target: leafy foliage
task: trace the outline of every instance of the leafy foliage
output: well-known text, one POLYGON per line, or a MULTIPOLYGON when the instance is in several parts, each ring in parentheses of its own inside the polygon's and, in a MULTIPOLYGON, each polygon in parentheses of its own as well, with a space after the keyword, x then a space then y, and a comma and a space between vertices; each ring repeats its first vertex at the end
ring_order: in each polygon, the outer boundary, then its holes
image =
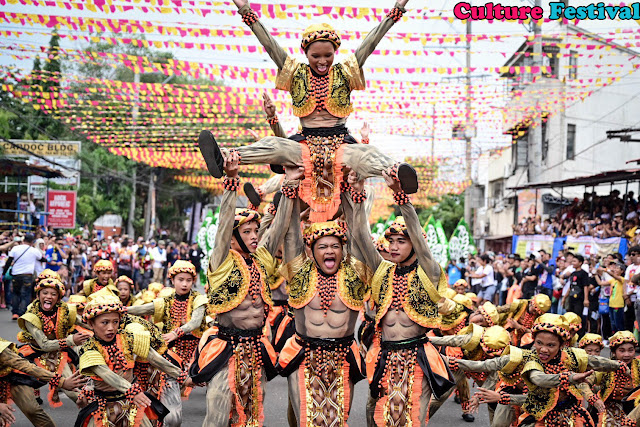
POLYGON ((428 199, 435 204, 428 208, 419 210, 418 215, 422 224, 426 223, 431 215, 433 215, 434 219, 441 221, 446 235, 450 236, 453 232, 460 219, 464 216, 464 197, 461 195, 448 194, 438 198, 429 196, 428 199))

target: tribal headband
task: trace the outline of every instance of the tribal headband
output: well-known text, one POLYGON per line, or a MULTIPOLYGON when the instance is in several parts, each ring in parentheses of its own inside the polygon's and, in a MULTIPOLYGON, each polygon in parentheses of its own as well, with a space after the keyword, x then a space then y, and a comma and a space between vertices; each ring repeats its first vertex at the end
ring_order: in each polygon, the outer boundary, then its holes
POLYGON ((131 286, 134 286, 134 283, 132 279, 127 276, 123 275, 119 277, 118 277, 115 283, 123 282, 127 283, 131 286))
POLYGON ((601 336, 597 334, 590 333, 586 333, 580 340, 578 344, 578 347, 583 349, 587 346, 592 344, 596 344, 597 345, 602 349, 604 348, 603 340, 601 336))
POLYGON ((57 272, 55 272, 50 269, 45 269, 38 275, 36 281, 36 285, 41 281, 48 278, 52 278, 58 280, 58 281, 62 281, 61 277, 60 276, 57 272))
POLYGON ((331 25, 324 23, 320 24, 314 24, 308 27, 304 32, 302 36, 301 45, 302 49, 306 51, 311 44, 318 41, 326 41, 332 43, 337 50, 341 44, 341 39, 331 25))
POLYGON ((103 314, 114 312, 121 314, 125 312, 125 310, 119 298, 114 295, 108 295, 100 295, 90 300, 86 305, 82 316, 83 322, 88 323, 88 321, 93 319, 103 314))
POLYGON ((571 336, 569 329, 569 324, 564 316, 550 313, 546 313, 538 318, 532 329, 534 335, 539 332, 548 332, 559 336, 564 343, 569 340, 571 336))
POLYGON ((106 271, 113 272, 113 265, 110 261, 106 260, 100 260, 94 265, 93 270, 94 273, 98 273, 106 271))
POLYGON ((45 288, 49 288, 54 289, 58 292, 60 296, 64 295, 66 290, 64 284, 60 280, 53 278, 45 278, 37 282, 39 283, 35 286, 34 290, 37 295, 40 290, 45 288))
POLYGON ((191 262, 183 260, 177 260, 168 271, 168 278, 171 280, 177 275, 181 273, 187 273, 191 275, 195 279, 197 274, 195 266, 191 262))
POLYGON ((629 331, 617 331, 609 340, 609 345, 612 350, 623 344, 630 343, 634 345, 634 346, 638 346, 638 343, 633 334, 629 331))
POLYGON ((304 234, 304 238, 307 245, 311 246, 318 240, 323 237, 332 236, 339 238, 344 245, 346 242, 346 234, 344 228, 336 221, 324 222, 314 223, 305 229, 304 234))

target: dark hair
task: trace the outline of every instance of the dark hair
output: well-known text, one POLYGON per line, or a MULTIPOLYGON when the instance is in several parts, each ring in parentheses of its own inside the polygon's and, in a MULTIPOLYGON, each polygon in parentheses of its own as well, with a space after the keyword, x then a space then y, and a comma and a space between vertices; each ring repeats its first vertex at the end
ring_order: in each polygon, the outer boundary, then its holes
POLYGON ((479 257, 486 263, 487 263, 491 262, 491 258, 487 254, 483 254, 479 257))
POLYGON ((574 256, 579 262, 583 263, 584 261, 584 257, 580 254, 575 254, 574 256))
POLYGON ((628 253, 630 253, 634 252, 640 254, 640 245, 634 245, 629 248, 628 253))
POLYGON ((35 235, 32 233, 27 233, 24 237, 24 241, 28 243, 33 243, 35 239, 35 235))

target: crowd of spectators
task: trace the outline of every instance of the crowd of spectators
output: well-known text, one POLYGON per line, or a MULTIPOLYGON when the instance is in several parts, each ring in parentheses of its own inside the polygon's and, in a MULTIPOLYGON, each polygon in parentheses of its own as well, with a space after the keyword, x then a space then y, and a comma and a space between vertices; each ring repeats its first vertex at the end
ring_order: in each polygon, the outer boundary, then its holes
POLYGON ((552 300, 551 312, 561 314, 571 311, 583 317, 581 334, 588 332, 600 334, 605 340, 619 330, 633 331, 635 326, 640 324, 640 253, 640 245, 630 246, 626 257, 616 253, 602 257, 598 256, 587 257, 565 250, 559 252, 554 261, 551 255, 543 249, 524 258, 517 254, 489 253, 449 262, 447 269, 449 282, 452 286, 460 279, 466 279, 467 287, 464 291, 476 293, 478 305, 488 300, 497 305, 509 304, 517 299, 528 299, 539 293, 547 294, 552 300))
POLYGON ((67 295, 77 292, 85 279, 90 279, 93 266, 97 261, 103 259, 111 261, 114 266, 114 279, 118 276, 125 275, 134 281, 135 291, 145 290, 152 281, 167 284, 167 272, 176 260, 188 260, 194 264, 199 273, 201 267, 201 260, 204 255, 196 244, 191 245, 163 240, 146 240, 142 237, 114 236, 100 240, 85 233, 78 235, 48 233, 41 227, 34 233, 17 230, 3 232, 0 236, 0 272, 2 272, 2 285, 0 289, 0 308, 10 308, 15 316, 23 314, 27 304, 32 300, 33 278, 46 268, 58 272, 67 286, 67 295), (11 266, 10 278, 5 274, 11 266))
POLYGON ((626 237, 632 240, 632 244, 640 243, 640 235, 638 234, 640 222, 640 206, 632 191, 621 197, 619 190, 614 190, 607 196, 599 196, 594 193, 585 193, 582 200, 576 199, 569 205, 562 208, 556 214, 544 219, 539 215, 522 219, 520 223, 513 225, 513 231, 515 235, 549 235, 555 237, 574 236, 572 237, 590 236, 598 238, 621 237, 626 237))

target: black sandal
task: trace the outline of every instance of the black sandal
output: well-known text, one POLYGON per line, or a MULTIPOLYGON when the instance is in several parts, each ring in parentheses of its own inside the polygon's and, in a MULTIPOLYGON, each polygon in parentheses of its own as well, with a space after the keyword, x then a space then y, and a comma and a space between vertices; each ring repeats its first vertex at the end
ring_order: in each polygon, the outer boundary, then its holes
POLYGON ((224 159, 221 151, 212 133, 207 130, 203 130, 200 134, 198 140, 198 146, 204 159, 209 172, 214 178, 220 178, 223 176, 224 164, 224 159))
POLYGON ((249 200, 251 204, 257 208, 259 207, 262 201, 262 199, 260 195, 253 185, 249 182, 245 182, 247 183, 244 183, 243 188, 245 194, 249 200))
POLYGON ((403 163, 398 166, 397 175, 397 180, 401 183, 402 189, 406 194, 413 194, 417 192, 418 188, 418 181, 417 174, 414 168, 410 165, 406 163, 403 163))

